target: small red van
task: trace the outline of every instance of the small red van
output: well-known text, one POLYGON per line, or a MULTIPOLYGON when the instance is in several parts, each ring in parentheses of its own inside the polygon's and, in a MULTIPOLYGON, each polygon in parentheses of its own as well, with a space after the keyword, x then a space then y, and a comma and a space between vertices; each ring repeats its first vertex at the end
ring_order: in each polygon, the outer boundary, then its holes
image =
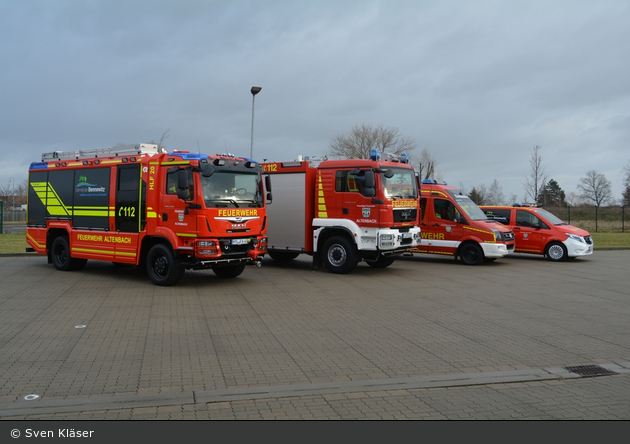
POLYGON ((543 255, 552 261, 561 261, 566 259, 589 255, 593 253, 593 239, 589 232, 568 224, 541 207, 516 205, 512 206, 488 206, 482 205, 480 207, 487 217, 504 224, 513 230, 515 234, 515 252, 537 254, 543 255))

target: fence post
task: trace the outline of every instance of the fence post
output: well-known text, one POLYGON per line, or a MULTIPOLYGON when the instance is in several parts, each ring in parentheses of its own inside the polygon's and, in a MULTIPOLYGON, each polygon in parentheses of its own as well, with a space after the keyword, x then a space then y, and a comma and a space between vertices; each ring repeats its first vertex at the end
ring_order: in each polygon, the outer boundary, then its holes
POLYGON ((598 207, 596 204, 595 209, 595 232, 598 232, 598 207))
POLYGON ((3 230, 4 214, 4 201, 0 201, 0 234, 3 234, 3 230))
POLYGON ((570 226, 571 224, 571 205, 567 203, 568 211, 568 218, 567 222, 570 226))
POLYGON ((622 206, 622 233, 625 232, 625 206, 622 206))

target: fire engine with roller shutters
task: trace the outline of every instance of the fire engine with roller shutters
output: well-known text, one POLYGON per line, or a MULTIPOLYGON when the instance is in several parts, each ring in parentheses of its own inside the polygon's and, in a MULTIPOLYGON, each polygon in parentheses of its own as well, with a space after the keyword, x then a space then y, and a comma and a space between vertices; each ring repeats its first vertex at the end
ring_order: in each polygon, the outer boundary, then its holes
POLYGON ((153 144, 135 144, 92 150, 43 153, 41 161, 32 163, 29 170, 27 241, 31 250, 43 255, 59 270, 69 271, 83 269, 88 259, 141 266, 156 285, 173 285, 183 278, 186 269, 212 269, 218 277, 236 277, 242 273, 246 265, 260 265, 266 249, 266 202, 272 194, 264 195, 262 166, 253 160, 226 155, 211 156, 183 151, 167 152, 153 144))
POLYGON ((321 263, 332 273, 350 273, 362 259, 372 267, 383 268, 392 264, 396 257, 420 242, 417 205, 418 191, 414 170, 408 163, 408 158, 404 155, 397 159, 381 160, 378 153, 373 152, 371 159, 329 160, 319 161, 310 159, 285 162, 272 162, 263 164, 264 171, 273 177, 274 201, 268 208, 269 225, 268 232, 268 252, 270 257, 277 261, 292 260, 302 253, 313 256, 313 264, 316 268, 321 263))

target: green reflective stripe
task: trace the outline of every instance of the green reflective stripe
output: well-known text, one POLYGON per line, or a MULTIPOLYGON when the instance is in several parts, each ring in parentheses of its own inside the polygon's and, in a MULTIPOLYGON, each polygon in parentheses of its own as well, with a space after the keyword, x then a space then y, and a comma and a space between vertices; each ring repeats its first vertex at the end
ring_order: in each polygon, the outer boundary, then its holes
POLYGON ((51 216, 69 216, 70 214, 68 210, 52 187, 48 182, 39 182, 35 183, 31 183, 31 185, 38 196, 51 216))
POLYGON ((31 185, 39 198, 42 202, 51 216, 70 216, 72 214, 76 216, 85 216, 108 217, 113 213, 107 205, 107 207, 93 206, 76 206, 78 207, 65 206, 52 186, 47 182, 33 182, 31 185))

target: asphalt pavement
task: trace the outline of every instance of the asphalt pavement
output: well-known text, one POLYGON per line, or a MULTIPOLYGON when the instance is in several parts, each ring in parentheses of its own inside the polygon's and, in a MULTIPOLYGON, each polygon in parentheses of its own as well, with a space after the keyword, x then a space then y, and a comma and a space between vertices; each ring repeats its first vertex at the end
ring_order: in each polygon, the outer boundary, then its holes
POLYGON ((627 281, 630 250, 596 251, 592 256, 554 264, 540 257, 516 254, 479 266, 466 266, 449 258, 422 254, 402 258, 386 269, 373 269, 363 263, 349 275, 337 275, 313 268, 308 255, 283 265, 266 258, 261 268, 249 268, 237 279, 220 279, 210 271, 187 271, 183 281, 174 287, 157 287, 135 269, 91 260, 82 271, 58 272, 41 256, 0 257, 0 420, 212 419, 358 419, 623 420, 630 419, 630 297, 627 281))

